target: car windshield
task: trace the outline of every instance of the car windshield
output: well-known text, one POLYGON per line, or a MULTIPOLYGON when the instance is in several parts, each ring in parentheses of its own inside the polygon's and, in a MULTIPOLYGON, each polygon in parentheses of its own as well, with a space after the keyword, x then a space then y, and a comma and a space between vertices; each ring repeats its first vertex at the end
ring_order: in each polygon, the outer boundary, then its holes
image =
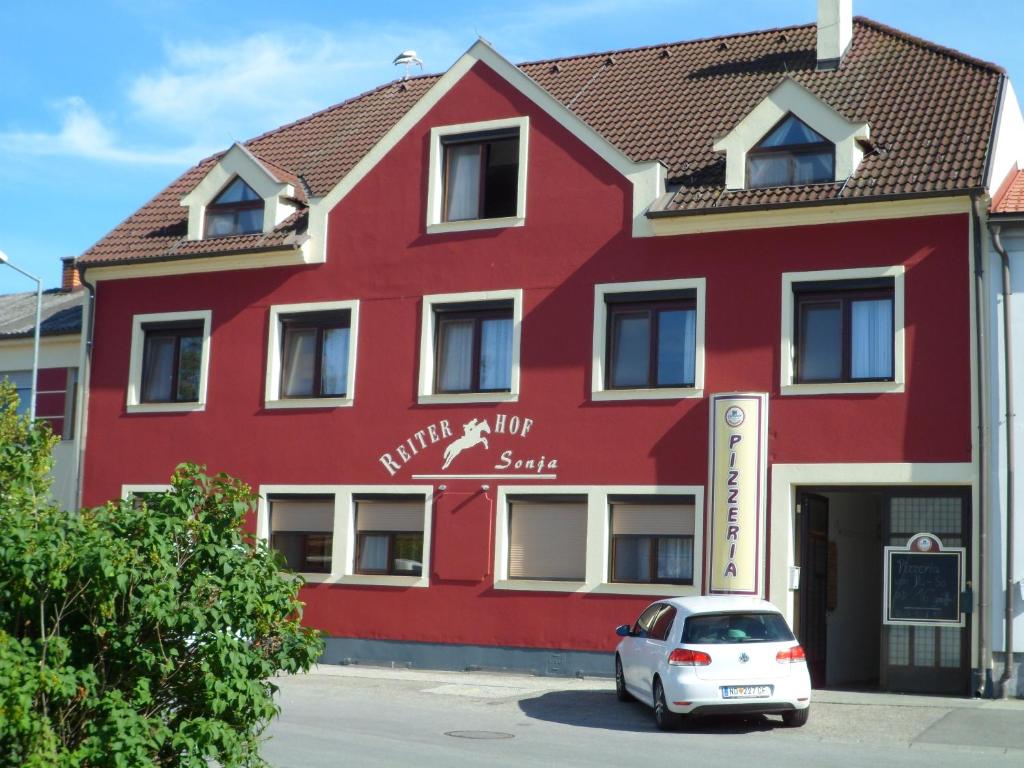
POLYGON ((719 644, 791 641, 795 639, 781 614, 766 612, 761 613, 751 612, 749 613, 722 613, 695 615, 687 618, 684 625, 682 642, 693 644, 719 644))

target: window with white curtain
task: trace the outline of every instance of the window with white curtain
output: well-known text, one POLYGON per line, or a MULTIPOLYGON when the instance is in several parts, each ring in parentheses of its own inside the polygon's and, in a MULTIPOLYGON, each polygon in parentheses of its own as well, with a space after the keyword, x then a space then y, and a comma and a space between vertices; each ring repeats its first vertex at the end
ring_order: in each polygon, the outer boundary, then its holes
POLYGON ((144 338, 141 378, 141 403, 154 403, 196 402, 199 398, 199 388, 203 348, 203 323, 154 323, 143 326, 144 338))
POLYGON ((394 498, 357 499, 355 524, 356 534, 356 547, 354 572, 359 574, 406 575, 422 575, 423 565, 424 518, 424 498, 394 498))
POLYGON ((826 282, 794 283, 795 305, 795 382, 802 383, 872 381, 892 381, 894 377, 894 291, 892 278, 826 282))
POLYGON ((507 392, 511 389, 512 369, 513 307, 510 301, 484 302, 474 305, 435 305, 435 366, 434 391, 438 393, 507 392))
POLYGON ((606 356, 607 386, 611 389, 693 387, 695 383, 697 310, 694 291, 665 291, 646 293, 606 294, 608 327, 606 356))
POLYGON ((447 136, 443 139, 444 157, 444 197, 443 220, 450 222, 515 216, 517 212, 519 173, 519 130, 514 129, 447 136))
POLYGON ((282 360, 280 393, 282 398, 343 397, 347 394, 350 333, 350 313, 347 309, 328 312, 281 315, 282 360))

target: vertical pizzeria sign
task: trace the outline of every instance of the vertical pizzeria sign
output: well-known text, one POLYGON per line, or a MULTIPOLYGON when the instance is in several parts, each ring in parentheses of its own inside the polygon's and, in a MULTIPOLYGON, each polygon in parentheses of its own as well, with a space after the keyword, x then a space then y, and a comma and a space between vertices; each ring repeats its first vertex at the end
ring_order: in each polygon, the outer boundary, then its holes
POLYGON ((707 591, 711 594, 763 595, 763 559, 765 524, 766 435, 768 395, 764 393, 713 394, 710 400, 708 525, 707 591))

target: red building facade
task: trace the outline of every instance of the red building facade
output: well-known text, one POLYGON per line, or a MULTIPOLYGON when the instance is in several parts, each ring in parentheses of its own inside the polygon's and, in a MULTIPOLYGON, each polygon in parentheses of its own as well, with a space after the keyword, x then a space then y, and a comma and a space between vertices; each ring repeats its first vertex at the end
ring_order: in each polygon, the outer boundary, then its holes
MULTIPOLYGON (((411 103, 333 185, 318 187, 267 136, 202 163, 166 192, 168 216, 191 217, 176 235, 189 259, 166 252, 135 259, 131 245, 111 256, 116 233, 80 259, 96 291, 83 503, 161 486, 179 461, 194 461, 245 479, 263 498, 251 525, 307 573, 305 620, 329 636, 326 660, 381 659, 455 666, 518 666, 557 672, 609 670, 615 625, 630 621, 657 596, 713 592, 709 544, 721 540, 708 504, 711 469, 709 397, 717 392, 767 395, 757 548, 748 564, 759 575, 757 591, 787 611, 825 683, 873 680, 893 689, 918 690, 939 671, 946 689, 965 690, 972 661, 972 625, 891 627, 881 623, 882 548, 924 528, 971 554, 976 533, 970 191, 963 183, 916 196, 891 193, 838 198, 839 180, 809 185, 813 201, 740 202, 732 206, 679 207, 679 162, 631 150, 624 127, 613 143, 564 106, 567 94, 551 84, 557 62, 514 68, 480 43, 445 75, 382 88, 411 103), (235 240, 200 235, 193 217, 237 214, 217 197, 235 177, 285 210, 263 209, 259 234, 232 223, 235 240), (456 146, 484 157, 474 204, 499 196, 502 161, 518 176, 502 215, 457 216, 456 146), (883 362, 860 363, 861 322, 883 322, 883 362), (835 376, 810 377, 812 352, 838 338, 835 376), (178 363, 170 397, 158 396, 159 344, 178 363), (878 649, 856 659, 841 637, 851 631, 878 649), (310 376, 293 378, 303 354, 312 354, 310 376)), ((850 57, 865 56, 885 31, 858 21, 850 57)), ((282 130, 297 153, 316 118, 282 130)), ((822 136, 826 119, 784 108, 822 136)), ((605 98, 626 100, 609 85, 605 98)))

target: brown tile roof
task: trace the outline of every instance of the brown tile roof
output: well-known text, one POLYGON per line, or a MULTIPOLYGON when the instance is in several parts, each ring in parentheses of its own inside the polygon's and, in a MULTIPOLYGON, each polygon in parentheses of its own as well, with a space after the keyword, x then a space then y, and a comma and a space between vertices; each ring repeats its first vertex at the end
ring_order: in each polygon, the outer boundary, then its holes
POLYGON ((991 207, 991 214, 1017 214, 1024 213, 1024 171, 1019 170, 1015 167, 994 195, 991 207))
MULTIPOLYGON (((816 72, 815 24, 523 64, 521 69, 634 161, 658 160, 666 165, 673 194, 663 202, 668 211, 679 212, 850 199, 960 192, 983 187, 988 147, 1003 72, 999 67, 918 39, 867 19, 856 17, 852 44, 839 70, 816 72), (724 187, 724 155, 713 150, 714 141, 726 133, 786 77, 791 77, 849 119, 870 123, 873 150, 866 155, 856 174, 844 183, 727 192, 724 187)), ((330 191, 436 81, 438 76, 420 76, 386 85, 245 142, 245 146, 276 173, 290 174, 310 196, 319 197, 330 191)), ((183 244, 187 215, 178 202, 205 174, 217 155, 192 168, 83 255, 83 265, 250 249, 255 245, 244 238, 183 244)), ((278 241, 255 234, 263 247, 278 241)))

